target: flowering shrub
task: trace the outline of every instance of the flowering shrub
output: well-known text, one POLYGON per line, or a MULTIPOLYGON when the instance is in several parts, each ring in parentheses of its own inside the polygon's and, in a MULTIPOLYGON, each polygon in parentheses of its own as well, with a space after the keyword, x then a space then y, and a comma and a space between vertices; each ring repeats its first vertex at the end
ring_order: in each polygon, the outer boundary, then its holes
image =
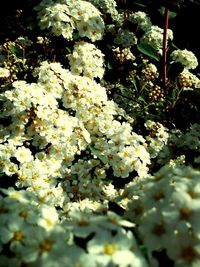
POLYGON ((82 73, 84 74, 82 75, 89 77, 89 78, 93 78, 97 77, 101 79, 102 78, 104 74, 104 70, 103 66, 104 60, 103 58, 104 56, 100 50, 95 47, 95 45, 85 42, 82 41, 75 44, 73 52, 69 57, 69 61, 72 73, 78 75, 82 73))
POLYGON ((72 39, 74 30, 77 29, 80 36, 83 37, 88 37, 93 42, 102 38, 104 29, 104 23, 99 10, 95 8, 92 4, 86 1, 78 0, 75 5, 73 0, 68 1, 64 0, 58 1, 54 3, 53 1, 43 0, 39 5, 34 8, 38 13, 39 25, 41 29, 46 29, 51 28, 52 32, 55 36, 62 36, 67 39, 72 39))
POLYGON ((192 267, 200 265, 199 240, 199 165, 200 161, 199 92, 200 82, 197 71, 198 60, 194 53, 186 49, 180 49, 173 43, 174 37, 173 30, 169 28, 165 33, 161 25, 154 25, 148 12, 135 3, 131 9, 129 1, 102 0, 75 1, 59 0, 42 0, 33 6, 32 11, 24 11, 27 16, 23 33, 13 40, 4 40, 0 47, 0 227, 0 267, 71 267, 75 266, 88 267, 162 267, 162 257, 170 267, 192 267), (163 55, 170 52, 166 59, 167 69, 162 66, 163 55), (178 123, 179 114, 184 115, 184 124, 178 123), (164 34, 167 39, 167 51, 163 47, 164 34), (165 81, 163 81, 162 70, 166 70, 165 81))
POLYGON ((125 217, 136 222, 138 234, 142 241, 148 252, 165 250, 169 258, 173 260, 175 264, 174 266, 194 266, 199 264, 200 258, 198 247, 199 242, 198 233, 199 229, 198 225, 199 211, 199 178, 200 172, 187 166, 169 166, 165 165, 156 173, 152 177, 150 176, 129 185, 123 193, 129 199, 125 217))

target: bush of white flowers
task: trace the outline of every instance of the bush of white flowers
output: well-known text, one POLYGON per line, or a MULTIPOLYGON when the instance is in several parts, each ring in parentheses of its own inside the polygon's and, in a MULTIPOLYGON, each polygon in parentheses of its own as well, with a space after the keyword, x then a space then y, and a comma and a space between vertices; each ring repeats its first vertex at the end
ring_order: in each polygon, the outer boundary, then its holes
MULTIPOLYGON (((174 35, 172 29, 156 25, 152 22, 145 2, 132 3, 128 1, 108 0, 43 0, 41 1, 27 1, 27 7, 21 10, 22 14, 21 29, 16 38, 4 39, 0 45, 0 267, 178 267, 199 267, 200 261, 199 215, 200 139, 199 109, 200 103, 198 70, 198 57, 188 49, 180 49, 173 44, 174 35), (184 118, 184 124, 180 127, 177 121, 181 113, 184 118), (162 56, 169 51, 164 66, 162 56), (162 48, 165 36, 167 49, 162 48)), ((15 17, 20 19, 20 11, 15 17)))

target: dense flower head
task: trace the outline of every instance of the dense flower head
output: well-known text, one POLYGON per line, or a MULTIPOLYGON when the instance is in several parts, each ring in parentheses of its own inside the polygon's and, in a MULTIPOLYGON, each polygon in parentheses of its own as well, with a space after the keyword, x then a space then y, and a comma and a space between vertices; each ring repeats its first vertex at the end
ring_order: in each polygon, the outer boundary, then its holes
POLYGON ((116 20, 118 16, 117 5, 117 4, 115 0, 89 0, 89 2, 90 2, 99 9, 103 11, 104 14, 110 14, 110 15, 114 21, 115 20, 116 20))
POLYGON ((128 47, 121 49, 118 47, 114 48, 112 50, 117 60, 119 60, 120 64, 123 64, 125 62, 131 60, 129 61, 134 61, 136 58, 131 51, 130 47, 128 47))
POLYGON ((175 50, 171 53, 171 57, 174 62, 176 62, 180 63, 185 67, 183 68, 190 69, 195 69, 198 65, 198 61, 196 57, 192 51, 188 51, 187 49, 182 50, 180 49, 176 50, 175 50))
POLYGON ((169 136, 168 129, 165 127, 160 123, 149 120, 148 119, 145 123, 145 126, 149 132, 148 136, 146 136, 146 138, 148 145, 148 150, 150 154, 151 158, 155 158, 159 153, 162 149, 167 143, 169 136))
POLYGON ((127 29, 120 29, 117 33, 115 38, 114 39, 115 44, 119 45, 123 47, 130 47, 136 44, 137 44, 137 38, 135 34, 127 29))
POLYGON ((157 77, 158 79, 159 73, 157 67, 152 63, 147 63, 144 67, 144 69, 142 69, 142 74, 144 74, 144 78, 148 81, 152 81, 156 79, 157 77))
POLYGON ((9 69, 1 67, 0 68, 0 78, 5 78, 9 77, 10 73, 9 69))
POLYGON ((103 181, 106 177, 106 170, 110 169, 115 177, 128 177, 131 172, 136 171, 141 178, 148 173, 148 164, 150 164, 150 156, 146 148, 146 143, 143 137, 133 132, 131 126, 128 122, 121 123, 114 119, 115 115, 122 113, 119 107, 112 101, 108 100, 105 88, 90 78, 76 75, 65 69, 58 63, 43 62, 40 67, 36 69, 35 74, 38 78, 38 82, 30 84, 24 81, 14 81, 12 90, 7 90, 0 96, 4 99, 2 116, 12 116, 10 124, 4 130, 11 132, 8 136, 2 136, 1 143, 1 172, 9 176, 17 175, 18 179, 16 183, 17 187, 24 187, 32 188, 46 203, 54 203, 58 206, 63 206, 65 196, 71 198, 76 187, 76 197, 92 197, 95 201, 102 198, 102 189, 108 184, 103 181), (57 184, 57 179, 65 177, 69 172, 69 176, 77 175, 78 179, 76 186, 72 183, 68 188, 66 195, 61 198, 62 190, 57 184), (86 150, 90 155, 92 166, 86 168, 86 163, 74 162, 76 156, 86 150), (83 170, 77 172, 75 166, 83 170), (95 156, 101 160, 94 161, 95 156), (57 194, 57 197, 53 199, 53 194, 57 194), (100 167, 95 166, 101 162, 100 167), (92 179, 91 172, 94 176, 92 179))
POLYGON ((184 68, 182 72, 178 75, 178 80, 181 88, 185 89, 190 88, 188 89, 195 88, 200 88, 200 79, 194 74, 189 70, 186 68, 184 68))
POLYGON ((137 222, 138 227, 137 230, 144 245, 150 253, 154 251, 160 251, 165 249, 168 257, 174 261, 175 267, 180 266, 196 266, 200 263, 199 240, 199 234, 200 230, 199 225, 200 197, 199 182, 200 172, 190 167, 175 165, 165 165, 153 176, 149 176, 131 185, 126 189, 124 194, 130 199, 125 217, 137 222))
POLYGON ((140 28, 144 31, 147 31, 152 25, 151 21, 149 17, 145 12, 141 11, 137 11, 137 12, 132 13, 129 18, 129 20, 135 23, 140 28))
MULTIPOLYGON (((140 42, 149 44, 151 46, 160 54, 162 54, 163 35, 164 30, 158 26, 152 25, 151 27, 146 30, 146 31, 142 36, 140 40, 140 42)), ((168 29, 167 34, 168 32, 168 40, 173 40, 173 33, 171 29, 168 29)))
POLYGON ((104 66, 103 68, 104 60, 104 56, 102 52, 94 45, 83 41, 79 41, 81 42, 77 42, 74 46, 73 53, 67 58, 69 58, 70 68, 72 73, 78 75, 82 74, 92 79, 93 78, 102 78, 104 73, 104 66))
POLYGON ((83 37, 87 37, 93 42, 102 39, 103 34, 104 30, 104 22, 101 17, 101 13, 95 6, 88 2, 80 0, 76 1, 76 5, 74 5, 74 1, 59 0, 55 2, 51 0, 43 0, 35 9, 37 12, 37 16, 39 21, 39 25, 41 29, 51 29, 52 33, 56 36, 62 36, 67 39, 72 39, 74 30, 77 29, 80 36, 83 37))

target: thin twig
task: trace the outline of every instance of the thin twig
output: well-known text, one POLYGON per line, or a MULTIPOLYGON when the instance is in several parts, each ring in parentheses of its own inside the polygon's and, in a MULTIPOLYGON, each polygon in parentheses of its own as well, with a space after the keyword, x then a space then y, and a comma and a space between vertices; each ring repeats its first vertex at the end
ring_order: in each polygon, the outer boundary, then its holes
POLYGON ((167 43, 168 33, 167 35, 168 28, 169 14, 169 10, 166 6, 165 10, 164 21, 164 26, 163 43, 163 51, 162 68, 162 76, 163 88, 165 89, 167 85, 167 43))

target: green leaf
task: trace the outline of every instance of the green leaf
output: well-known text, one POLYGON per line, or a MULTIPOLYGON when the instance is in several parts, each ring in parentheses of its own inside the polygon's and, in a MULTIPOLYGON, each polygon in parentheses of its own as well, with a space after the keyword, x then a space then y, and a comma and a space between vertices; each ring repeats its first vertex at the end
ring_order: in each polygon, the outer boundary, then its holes
POLYGON ((10 45, 9 48, 12 53, 16 55, 19 55, 21 51, 20 48, 14 45, 10 45))
POLYGON ((176 100, 180 90, 178 86, 175 86, 175 87, 172 92, 172 99, 175 100, 176 100))
POLYGON ((77 180, 78 179, 78 175, 74 173, 71 174, 72 180, 77 180))
POLYGON ((68 47, 65 47, 67 54, 71 54, 72 53, 72 49, 68 47))
POLYGON ((156 61, 160 61, 160 56, 157 51, 156 49, 155 49, 150 45, 146 43, 140 42, 138 45, 137 43, 137 47, 140 52, 156 60, 156 61))
POLYGON ((134 5, 144 8, 146 7, 146 5, 136 1, 136 2, 133 3, 134 5))
POLYGON ((113 68, 112 64, 109 62, 107 64, 107 68, 110 70, 114 69, 113 68))
POLYGON ((88 147, 93 155, 94 155, 98 158, 105 164, 107 163, 107 160, 105 156, 101 154, 98 150, 96 150, 93 146, 89 145, 88 147))
POLYGON ((76 39, 80 38, 80 35, 76 32, 72 32, 74 33, 72 35, 74 40, 78 40, 76 39))
POLYGON ((139 96, 137 100, 142 104, 142 103, 146 105, 147 103, 143 97, 141 96, 139 96))
POLYGON ((132 79, 131 82, 133 85, 135 90, 137 91, 138 89, 137 84, 135 79, 132 79))
MULTIPOLYGON (((160 6, 160 9, 158 9, 159 12, 163 17, 165 13, 165 7, 162 6, 161 8, 160 6)), ((169 19, 173 18, 177 16, 177 13, 170 11, 169 14, 169 19)))
POLYGON ((170 80, 175 80, 178 76, 184 69, 184 67, 181 63, 177 62, 173 62, 175 63, 170 64, 168 68, 168 78, 172 79, 170 80))

